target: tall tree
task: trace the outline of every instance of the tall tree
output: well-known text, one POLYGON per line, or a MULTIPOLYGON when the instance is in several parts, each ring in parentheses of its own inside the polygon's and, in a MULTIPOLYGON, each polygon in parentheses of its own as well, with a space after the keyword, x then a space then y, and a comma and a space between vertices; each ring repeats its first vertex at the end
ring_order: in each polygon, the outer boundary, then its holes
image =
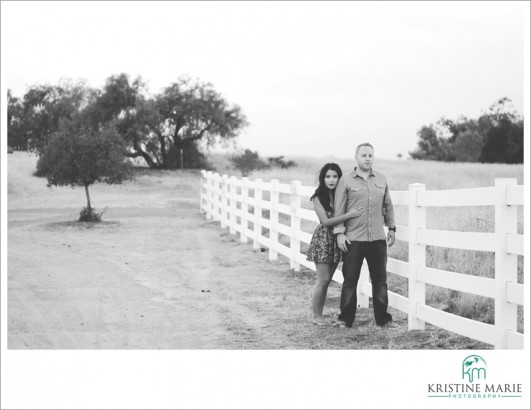
POLYGON ((20 99, 12 95, 11 90, 8 89, 7 116, 8 117, 7 128, 8 146, 16 150, 22 150, 27 149, 27 142, 25 135, 23 117, 23 107, 20 99))
MULTIPOLYGON (((201 150, 218 142, 233 140, 248 123, 239 106, 229 104, 212 86, 190 78, 182 78, 155 97, 148 97, 141 77, 131 81, 128 75, 123 73, 109 77, 101 90, 88 88, 82 83, 61 84, 57 86, 39 85, 31 87, 22 99, 21 134, 31 148, 41 153, 51 135, 58 131, 61 119, 73 121, 92 131, 99 131, 109 127, 114 128, 128 144, 128 157, 142 157, 151 168, 173 168, 206 166, 206 159, 201 150)), ((9 118, 14 127, 17 102, 12 98, 9 118)), ((44 161, 38 169, 42 176, 46 171, 44 161)), ((13 138, 18 134, 13 130, 13 138)))
POLYGON ((140 76, 131 81, 127 74, 123 73, 108 77, 102 90, 98 90, 95 95, 91 104, 84 110, 85 122, 95 129, 99 129, 109 122, 114 121, 122 117, 135 108, 138 100, 142 98, 145 86, 143 81, 140 76))
POLYGON ((523 150, 524 146, 523 133, 523 121, 514 108, 510 99, 504 97, 499 100, 490 106, 488 111, 481 116, 478 121, 481 133, 483 133, 484 141, 480 157, 480 161, 490 163, 523 163, 523 150))
POLYGON ((517 123, 511 122, 509 118, 502 118, 488 129, 482 149, 480 159, 482 162, 493 163, 523 163, 523 122, 517 123))
POLYGON ((162 168, 167 161, 167 150, 165 144, 165 138, 161 130, 162 123, 162 119, 156 107, 156 102, 152 99, 147 99, 143 97, 138 97, 134 109, 125 110, 116 123, 116 129, 128 144, 129 150, 127 155, 132 158, 142 157, 146 162, 150 168, 162 168))
POLYGON ((86 86, 84 82, 78 82, 64 81, 57 86, 47 85, 35 85, 29 88, 24 95, 22 102, 22 129, 29 148, 38 152, 43 149, 51 135, 58 130, 61 119, 72 119, 82 109, 88 104, 95 91, 86 86))
POLYGON ((490 106, 488 111, 475 120, 461 116, 455 121, 442 117, 435 125, 423 126, 418 133, 419 139, 417 149, 409 154, 415 159, 429 159, 443 161, 453 161, 519 163, 523 163, 523 122, 514 109, 510 100, 504 97, 490 106))
POLYGON ((440 144, 437 134, 433 126, 429 126, 424 126, 416 133, 419 138, 417 143, 418 147, 415 151, 409 153, 413 159, 436 159, 435 154, 440 144))
POLYGON ((477 120, 471 119, 464 116, 461 116, 456 119, 458 120, 453 120, 443 117, 437 122, 437 126, 446 130, 448 134, 448 141, 451 145, 455 142, 459 134, 468 131, 474 131, 478 129, 477 120))
POLYGON ((221 141, 233 139, 248 124, 239 106, 230 104, 208 83, 202 83, 194 79, 183 77, 175 83, 163 90, 161 94, 156 97, 157 107, 162 119, 159 129, 164 145, 167 161, 163 166, 171 168, 181 168, 181 158, 187 158, 189 154, 199 150, 196 144, 200 141, 209 146, 221 141))
POLYGON ((466 130, 459 133, 456 139, 452 145, 452 149, 455 156, 456 161, 463 162, 478 162, 480 158, 481 153, 483 144, 483 138, 478 131, 466 130))
POLYGON ((139 92, 138 84, 128 84, 124 78, 110 90, 114 91, 112 101, 126 102, 116 120, 116 129, 128 143, 130 151, 128 155, 132 157, 142 157, 151 168, 173 168, 205 166, 205 158, 199 147, 199 143, 209 146, 217 142, 234 138, 247 123, 245 117, 238 106, 229 104, 220 94, 216 92, 211 84, 205 84, 193 79, 183 77, 155 97, 149 98, 139 92), (135 101, 134 107, 127 106, 135 101))
POLYGON ((507 149, 505 155, 505 162, 512 164, 520 164, 524 162, 524 126, 523 121, 519 121, 513 124, 512 129, 508 132, 507 137, 508 142, 507 145, 507 149))

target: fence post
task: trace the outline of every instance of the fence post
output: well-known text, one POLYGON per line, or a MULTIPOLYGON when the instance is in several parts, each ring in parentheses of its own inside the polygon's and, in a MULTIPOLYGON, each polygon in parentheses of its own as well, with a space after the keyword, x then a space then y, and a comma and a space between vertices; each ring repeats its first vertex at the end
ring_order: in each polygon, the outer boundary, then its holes
POLYGON ((228 211, 227 201, 228 197, 228 177, 226 174, 222 176, 221 193, 221 197, 220 210, 221 214, 220 219, 221 228, 226 228, 228 223, 227 211, 228 211))
POLYGON ((213 175, 211 171, 207 171, 206 175, 207 179, 206 193, 205 197, 206 205, 206 210, 207 218, 210 219, 214 219, 214 211, 213 204, 214 200, 213 191, 214 187, 213 186, 213 175))
POLYGON ((212 174, 212 206, 213 220, 218 221, 220 220, 220 209, 219 192, 220 188, 219 173, 214 173, 216 174, 212 174))
POLYGON ((302 185, 301 181, 292 181, 291 185, 290 204, 291 233, 290 244, 291 253, 290 262, 291 270, 300 271, 300 263, 297 262, 297 258, 300 253, 300 241, 298 236, 301 229, 301 218, 295 214, 301 208, 302 200, 301 202, 300 188, 302 185))
POLYGON ((257 250, 261 248, 259 238, 262 232, 261 229, 262 227, 260 221, 262 217, 262 208, 261 204, 262 198, 262 179, 258 178, 259 179, 255 179, 255 193, 254 198, 255 202, 254 209, 254 228, 253 249, 257 250))
POLYGON ((208 171, 207 174, 208 179, 207 190, 207 195, 206 199, 208 204, 207 211, 207 217, 209 213, 210 215, 210 219, 215 220, 215 210, 214 205, 215 207, 214 179, 214 175, 212 171, 208 171))
POLYGON ((242 181, 242 185, 241 194, 242 198, 241 203, 241 210, 242 214, 241 221, 242 228, 240 238, 240 243, 247 243, 248 239, 247 235, 248 225, 248 178, 243 176, 242 181))
POLYGON ((204 183, 202 186, 202 202, 204 209, 205 214, 206 212, 206 219, 209 220, 213 218, 212 211, 212 198, 213 200, 212 191, 212 171, 202 171, 203 176, 205 179, 204 183))
POLYGON ((237 222, 237 217, 236 215, 237 207, 236 203, 237 179, 235 176, 231 176, 229 181, 230 190, 229 199, 230 203, 229 208, 229 219, 230 217, 229 230, 230 234, 236 234, 237 222))
MULTIPOLYGON (((206 211, 204 203, 204 197, 205 197, 204 193, 205 187, 205 183, 209 181, 205 177, 206 172, 205 170, 201 170, 200 185, 200 213, 205 213, 206 211)), ((208 214, 207 217, 208 219, 208 214)))
POLYGON ((426 185, 418 183, 414 183, 409 185, 409 254, 409 267, 408 290, 409 307, 408 318, 408 330, 416 329, 421 330, 425 330, 425 322, 417 318, 417 304, 425 305, 425 283, 417 281, 417 269, 421 266, 425 266, 426 260, 426 246, 417 242, 417 234, 418 230, 426 228, 426 207, 417 205, 417 196, 420 191, 425 191, 426 185))
POLYGON ((271 208, 270 215, 270 228, 269 237, 270 241, 269 254, 269 260, 274 261, 278 259, 278 253, 277 249, 278 237, 277 225, 278 221, 278 215, 277 204, 279 203, 279 199, 278 184, 280 180, 276 179, 271 180, 270 199, 271 208))
POLYGON ((507 205, 507 186, 517 184, 517 179, 513 178, 496 178, 495 183, 496 194, 495 203, 495 235, 496 239, 495 264, 495 281, 496 285, 495 302, 495 330, 496 334, 495 349, 507 349, 507 330, 517 331, 517 305, 507 301, 507 282, 517 282, 517 256, 507 253, 507 234, 512 233, 517 233, 517 206, 511 206, 507 205))

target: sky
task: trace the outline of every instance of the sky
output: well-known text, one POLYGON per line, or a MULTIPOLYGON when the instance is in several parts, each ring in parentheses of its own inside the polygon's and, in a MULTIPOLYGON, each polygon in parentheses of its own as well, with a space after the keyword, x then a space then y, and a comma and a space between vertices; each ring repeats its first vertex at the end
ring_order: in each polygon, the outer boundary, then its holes
POLYGON ((395 158, 399 153, 405 156, 416 147, 419 129, 444 117, 454 119, 462 115, 476 118, 500 98, 509 97, 518 113, 524 112, 524 26, 529 20, 529 6, 524 2, 298 2, 67 2, 2 2, 2 75, 15 96, 22 96, 28 86, 35 84, 57 84, 62 78, 83 79, 91 86, 102 87, 109 76, 124 72, 133 77, 140 76, 147 82, 149 91, 154 94, 186 75, 211 83, 231 104, 239 104, 249 123, 236 140, 237 148, 253 150, 264 156, 283 155, 348 157, 360 142, 373 142, 376 157, 395 158))

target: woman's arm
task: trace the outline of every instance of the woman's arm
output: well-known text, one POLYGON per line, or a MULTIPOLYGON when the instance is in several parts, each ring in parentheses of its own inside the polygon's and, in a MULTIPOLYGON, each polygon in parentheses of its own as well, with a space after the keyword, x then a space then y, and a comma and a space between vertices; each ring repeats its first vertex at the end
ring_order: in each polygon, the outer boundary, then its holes
POLYGON ((331 227, 338 224, 343 222, 351 218, 361 215, 362 211, 361 208, 356 208, 352 211, 351 211, 339 216, 330 218, 327 215, 326 211, 320 202, 318 197, 315 197, 313 201, 314 209, 319 219, 320 223, 326 227, 331 227))

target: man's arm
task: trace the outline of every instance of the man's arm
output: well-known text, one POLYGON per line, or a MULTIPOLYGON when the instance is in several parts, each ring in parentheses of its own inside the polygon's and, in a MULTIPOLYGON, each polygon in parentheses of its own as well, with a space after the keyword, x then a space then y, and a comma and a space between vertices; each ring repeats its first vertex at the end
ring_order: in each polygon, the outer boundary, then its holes
POLYGON ((383 204, 385 212, 384 213, 384 222, 386 227, 395 227, 395 223, 394 212, 393 206, 389 191, 388 185, 386 184, 385 192, 384 197, 384 202, 383 204))
MULTIPOLYGON (((392 202, 389 191, 388 185, 386 184, 385 192, 384 197, 384 202, 383 206, 385 211, 384 214, 384 223, 388 228, 396 228, 394 217, 394 211, 392 202)), ((387 240, 388 246, 393 246, 395 239, 395 230, 389 229, 388 231, 387 240)))

